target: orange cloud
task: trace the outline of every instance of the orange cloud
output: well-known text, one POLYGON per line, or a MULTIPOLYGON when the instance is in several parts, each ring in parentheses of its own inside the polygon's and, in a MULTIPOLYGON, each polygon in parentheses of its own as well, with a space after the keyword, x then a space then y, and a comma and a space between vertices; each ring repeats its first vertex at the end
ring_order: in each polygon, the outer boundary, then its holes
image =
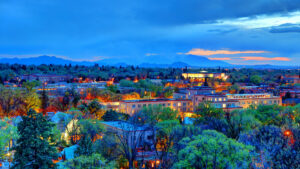
POLYGON ((228 57, 218 58, 210 58, 210 57, 207 59, 214 60, 230 60, 232 59, 228 57))
POLYGON ((274 58, 263 57, 247 56, 245 57, 239 57, 242 58, 244 60, 249 61, 247 60, 262 61, 290 61, 290 58, 282 57, 272 57, 274 58))
POLYGON ((222 54, 252 54, 256 53, 254 54, 261 53, 271 53, 267 51, 238 51, 222 50, 207 50, 196 48, 194 49, 193 49, 186 53, 176 53, 179 54, 193 55, 206 56, 222 54))

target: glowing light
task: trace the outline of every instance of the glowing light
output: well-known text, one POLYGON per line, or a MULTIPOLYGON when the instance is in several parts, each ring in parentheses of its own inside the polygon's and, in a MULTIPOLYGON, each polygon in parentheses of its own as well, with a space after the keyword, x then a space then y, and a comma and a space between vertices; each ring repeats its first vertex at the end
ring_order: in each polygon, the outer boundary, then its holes
POLYGON ((292 132, 289 130, 285 130, 284 133, 284 135, 288 137, 292 135, 292 132))

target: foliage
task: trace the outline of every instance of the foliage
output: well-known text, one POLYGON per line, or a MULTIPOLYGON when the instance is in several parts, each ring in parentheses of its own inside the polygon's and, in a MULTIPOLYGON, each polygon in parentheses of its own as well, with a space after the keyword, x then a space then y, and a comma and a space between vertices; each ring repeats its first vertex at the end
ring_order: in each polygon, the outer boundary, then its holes
POLYGON ((285 137, 284 132, 286 129, 282 130, 281 128, 274 126, 263 126, 257 130, 253 130, 246 133, 242 135, 239 141, 245 143, 245 144, 254 146, 259 154, 255 159, 255 162, 264 167, 277 168, 297 168, 298 165, 299 167, 300 151, 299 138, 300 130, 297 128, 288 129, 292 134, 285 137))
POLYGON ((90 138, 91 137, 89 137, 85 134, 83 134, 78 144, 78 146, 76 150, 75 151, 75 156, 77 157, 83 155, 88 156, 92 155, 94 151, 93 148, 93 144, 90 138))
POLYGON ((246 111, 242 110, 237 110, 230 113, 229 114, 226 119, 226 125, 227 123, 226 132, 227 136, 231 138, 238 139, 239 136, 241 132, 249 131, 249 130, 257 128, 261 125, 260 121, 255 118, 252 114, 246 111))
POLYGON ((250 81, 254 84, 258 85, 259 84, 262 82, 262 78, 258 75, 254 75, 250 77, 250 81))
POLYGON ((117 112, 113 110, 109 110, 104 113, 104 114, 101 118, 105 121, 114 121, 123 120, 125 121, 129 119, 129 115, 128 114, 120 113, 117 112))
POLYGON ((224 111, 223 113, 222 109, 218 109, 214 107, 208 102, 204 102, 200 103, 195 112, 194 118, 196 119, 195 122, 195 124, 199 124, 205 122, 207 118, 213 118, 222 119, 220 118, 224 117, 224 111))
POLYGON ((10 146, 13 146, 10 143, 11 140, 14 140, 18 138, 17 127, 13 126, 15 125, 10 124, 11 122, 12 121, 6 118, 1 120, 0 121, 0 131, 1 135, 0 140, 0 157, 1 159, 5 159, 5 153, 6 153, 5 149, 9 151, 10 146))
POLYGON ((194 168, 248 168, 249 163, 251 162, 251 158, 250 153, 254 148, 251 146, 247 146, 232 139, 228 138, 224 135, 215 131, 211 130, 205 130, 202 134, 195 136, 191 138, 187 137, 181 140, 181 144, 185 146, 178 154, 179 161, 174 165, 176 169, 177 168, 187 169, 194 168))
POLYGON ((80 129, 80 134, 89 137, 93 142, 97 137, 97 135, 102 135, 100 134, 104 132, 104 128, 103 126, 100 122, 99 120, 93 119, 82 119, 79 121, 80 129))
POLYGON ((52 129, 54 125, 45 117, 41 114, 37 114, 34 110, 30 110, 27 116, 23 116, 21 121, 18 125, 18 132, 20 136, 17 140, 17 143, 14 149, 16 151, 14 156, 13 163, 14 164, 13 168, 21 169, 22 168, 28 169, 30 168, 34 169, 43 168, 54 168, 57 166, 53 163, 52 159, 56 159, 58 157, 57 154, 56 149, 51 141, 51 137, 53 137, 52 129))
POLYGON ((164 121, 167 120, 175 120, 178 115, 178 111, 172 110, 172 109, 168 107, 164 107, 161 105, 153 105, 155 106, 143 107, 140 114, 137 114, 143 116, 142 118, 144 119, 144 123, 155 124, 158 122, 164 121))
POLYGON ((112 169, 116 168, 115 165, 115 163, 113 162, 108 163, 106 159, 105 159, 99 154, 92 154, 91 156, 87 156, 83 155, 71 160, 64 162, 63 167, 63 168, 68 169, 92 169, 90 168, 97 169, 112 169))

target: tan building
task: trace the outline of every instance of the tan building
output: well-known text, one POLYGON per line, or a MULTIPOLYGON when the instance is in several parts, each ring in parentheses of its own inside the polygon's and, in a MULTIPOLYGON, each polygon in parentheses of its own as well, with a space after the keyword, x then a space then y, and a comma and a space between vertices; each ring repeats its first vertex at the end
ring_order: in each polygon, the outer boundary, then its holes
POLYGON ((147 99, 145 100, 126 100, 120 101, 119 110, 120 112, 125 113, 131 115, 142 110, 143 107, 156 106, 154 105, 165 107, 170 107, 171 109, 176 110, 179 112, 192 112, 193 110, 192 100, 180 99, 147 99))
POLYGON ((203 102, 209 102, 213 107, 222 109, 226 112, 230 112, 237 109, 241 109, 242 108, 239 104, 239 102, 235 100, 231 100, 226 97, 228 96, 217 94, 204 94, 202 95, 194 95, 192 101, 193 99, 194 110, 196 110, 198 105, 203 102))
POLYGON ((207 94, 215 94, 215 90, 210 87, 202 86, 197 86, 195 87, 183 89, 180 89, 179 92, 177 92, 173 93, 173 97, 177 99, 192 99, 194 95, 207 94))
POLYGON ((228 94, 226 95, 228 99, 238 101, 240 106, 244 108, 248 108, 251 105, 260 105, 258 104, 265 105, 274 105, 272 104, 282 105, 282 98, 278 96, 273 96, 272 94, 266 93, 262 93, 258 94, 228 94))
POLYGON ((190 79, 194 80, 203 81, 206 79, 204 78, 214 78, 226 80, 229 77, 224 73, 209 73, 205 71, 202 71, 198 73, 197 72, 195 73, 182 73, 182 76, 186 79, 190 79))

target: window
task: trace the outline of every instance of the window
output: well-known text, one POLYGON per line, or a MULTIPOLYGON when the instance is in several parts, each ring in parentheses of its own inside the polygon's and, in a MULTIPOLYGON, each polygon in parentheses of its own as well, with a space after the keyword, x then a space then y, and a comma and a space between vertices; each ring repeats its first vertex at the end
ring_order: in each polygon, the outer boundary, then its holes
POLYGON ((133 103, 132 108, 135 108, 137 106, 134 104, 133 103))
POLYGON ((138 108, 141 108, 141 106, 142 105, 138 104, 138 108))

